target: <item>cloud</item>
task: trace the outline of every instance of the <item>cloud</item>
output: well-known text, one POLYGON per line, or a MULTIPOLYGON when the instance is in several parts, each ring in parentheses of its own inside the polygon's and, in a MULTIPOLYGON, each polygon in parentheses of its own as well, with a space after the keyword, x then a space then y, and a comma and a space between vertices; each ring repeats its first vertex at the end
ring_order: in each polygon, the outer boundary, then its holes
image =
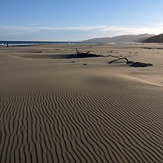
POLYGON ((45 30, 70 30, 87 31, 95 30, 102 31, 117 31, 138 33, 139 32, 151 32, 158 33, 162 30, 163 26, 163 24, 157 24, 149 27, 145 27, 129 26, 112 26, 104 25, 86 26, 79 26, 57 27, 39 26, 0 26, 0 31, 9 31, 13 30, 18 31, 24 31, 35 32, 45 30))
POLYGON ((80 26, 64 27, 54 27, 40 26, 42 27, 36 26, 0 26, 0 30, 12 30, 27 31, 34 31, 49 30, 80 30, 84 31, 91 30, 101 30, 106 28, 108 26, 102 25, 99 25, 95 26, 80 26))
POLYGON ((107 32, 111 31, 116 33, 127 34, 139 34, 146 33, 155 34, 159 34, 163 32, 163 25, 159 24, 161 25, 156 25, 148 27, 144 27, 130 26, 106 26, 108 27, 101 29, 104 31, 109 31, 107 32))
POLYGON ((163 24, 152 24, 154 25, 146 26, 134 26, 128 25, 130 26, 125 26, 111 25, 113 26, 105 25, 77 26, 58 27, 46 26, 19 26, 0 26, 0 36, 5 39, 12 39, 15 35, 18 39, 20 35, 22 38, 24 34, 27 39, 27 35, 31 36, 31 39, 36 39, 42 37, 41 39, 44 39, 48 40, 50 35, 54 36, 56 40, 60 40, 60 38, 64 39, 64 33, 65 35, 65 39, 73 40, 77 40, 90 38, 95 37, 110 37, 119 35, 132 34, 140 34, 145 33, 154 34, 158 34, 163 33, 163 24))

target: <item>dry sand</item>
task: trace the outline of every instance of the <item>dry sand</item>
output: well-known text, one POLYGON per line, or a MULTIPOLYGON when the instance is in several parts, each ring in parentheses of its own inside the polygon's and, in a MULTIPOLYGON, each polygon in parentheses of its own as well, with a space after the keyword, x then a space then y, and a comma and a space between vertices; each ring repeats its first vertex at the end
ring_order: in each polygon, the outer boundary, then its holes
POLYGON ((43 45, 33 46, 0 48, 0 162, 5 163, 26 163, 75 162, 138 162, 159 163, 163 162, 163 59, 163 45, 159 44, 118 45, 86 45, 43 45), (75 48, 84 51, 92 51, 97 54, 122 56, 134 61, 149 62, 155 66, 143 68, 138 68, 130 67, 124 63, 118 63, 108 64, 113 58, 109 57, 93 58, 74 58, 75 48))

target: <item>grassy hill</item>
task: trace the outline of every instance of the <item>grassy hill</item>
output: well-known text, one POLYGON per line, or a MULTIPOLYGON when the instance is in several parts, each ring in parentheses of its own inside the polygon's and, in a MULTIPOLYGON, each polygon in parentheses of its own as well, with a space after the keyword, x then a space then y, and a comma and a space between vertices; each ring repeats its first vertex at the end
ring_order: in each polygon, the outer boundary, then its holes
POLYGON ((143 34, 139 35, 124 35, 112 37, 108 37, 96 38, 86 40, 83 42, 89 42, 89 43, 93 42, 102 43, 117 43, 132 42, 142 42, 148 38, 153 36, 155 35, 146 34, 143 34))
POLYGON ((161 35, 157 35, 149 38, 143 41, 143 42, 150 43, 163 43, 163 34, 159 34, 161 35))

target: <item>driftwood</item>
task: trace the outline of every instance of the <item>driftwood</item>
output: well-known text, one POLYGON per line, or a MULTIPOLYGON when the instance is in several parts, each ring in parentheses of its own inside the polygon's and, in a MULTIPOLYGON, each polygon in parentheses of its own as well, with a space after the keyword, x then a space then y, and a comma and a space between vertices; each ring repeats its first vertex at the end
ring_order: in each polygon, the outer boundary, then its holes
POLYGON ((103 57, 105 56, 101 55, 90 53, 90 51, 84 52, 80 52, 76 49, 78 48, 75 49, 78 56, 82 58, 93 57, 103 57))
POLYGON ((130 61, 125 57, 122 57, 112 56, 118 59, 116 59, 109 62, 109 64, 110 64, 114 62, 116 62, 120 60, 126 60, 126 64, 130 65, 128 66, 137 67, 146 67, 153 66, 153 64, 149 63, 138 62, 130 61))
POLYGON ((77 48, 75 49, 77 54, 80 58, 93 57, 110 57, 117 58, 117 59, 110 61, 109 64, 114 63, 112 62, 116 62, 120 60, 125 60, 127 65, 134 67, 147 67, 152 66, 154 65, 150 63, 136 62, 128 60, 128 58, 124 57, 120 57, 112 55, 109 55, 105 56, 101 54, 101 55, 90 53, 90 51, 84 52, 79 52, 77 48))

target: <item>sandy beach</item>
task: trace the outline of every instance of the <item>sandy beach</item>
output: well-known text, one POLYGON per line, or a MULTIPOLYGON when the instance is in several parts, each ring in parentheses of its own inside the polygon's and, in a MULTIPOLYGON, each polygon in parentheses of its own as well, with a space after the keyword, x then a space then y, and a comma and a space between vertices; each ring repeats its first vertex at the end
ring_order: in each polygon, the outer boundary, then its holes
POLYGON ((95 45, 81 44, 57 45, 44 45, 9 47, 0 47, 0 162, 5 163, 45 163, 56 162, 60 163, 65 162, 94 162, 112 162, 116 163, 123 162, 138 162, 159 163, 163 162, 163 44, 143 44, 95 45), (110 57, 95 57, 81 58, 76 56, 75 48, 83 52, 89 52, 105 56, 111 55, 119 57, 125 57, 133 61, 148 63, 154 64, 148 67, 132 67, 126 64, 124 60, 110 64, 108 63, 116 58, 110 57))

